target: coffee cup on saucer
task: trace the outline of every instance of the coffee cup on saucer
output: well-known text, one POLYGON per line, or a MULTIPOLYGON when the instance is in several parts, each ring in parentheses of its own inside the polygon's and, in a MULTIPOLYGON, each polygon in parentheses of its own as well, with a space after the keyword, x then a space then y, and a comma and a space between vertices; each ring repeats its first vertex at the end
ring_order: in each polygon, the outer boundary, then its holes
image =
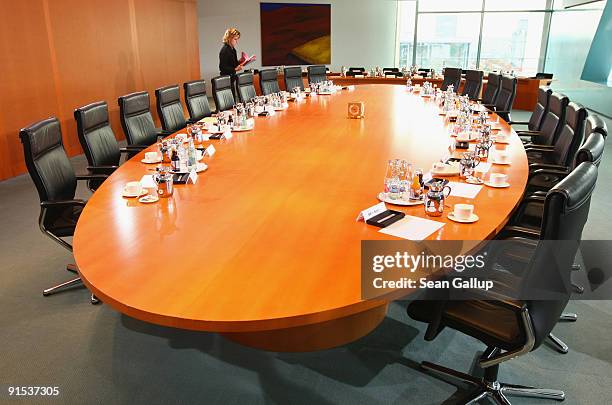
POLYGON ((124 192, 123 190, 124 195, 129 196, 139 196, 142 192, 142 187, 140 182, 138 181, 131 181, 133 182, 128 182, 124 187, 124 192))
POLYGON ((474 205, 470 204, 455 204, 454 206, 453 215, 456 219, 461 220, 469 220, 472 218, 474 211, 474 205))
POLYGON ((507 185, 507 181, 508 177, 506 174, 500 173, 491 173, 489 179, 489 183, 493 186, 501 187, 507 185))
POLYGON ((510 138, 507 134, 501 133, 500 133, 495 136, 495 141, 499 143, 508 143, 508 142, 510 138))
POLYGON ((158 161, 160 157, 158 152, 146 152, 145 155, 145 160, 152 162, 158 161))

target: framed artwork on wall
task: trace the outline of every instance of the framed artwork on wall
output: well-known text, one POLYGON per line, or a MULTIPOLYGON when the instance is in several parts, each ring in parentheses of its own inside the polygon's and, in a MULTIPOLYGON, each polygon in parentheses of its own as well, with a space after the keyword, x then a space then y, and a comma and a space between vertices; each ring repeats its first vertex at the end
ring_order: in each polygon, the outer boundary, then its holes
POLYGON ((331 4, 277 3, 270 3, 260 2, 262 66, 295 65, 331 64, 331 4))

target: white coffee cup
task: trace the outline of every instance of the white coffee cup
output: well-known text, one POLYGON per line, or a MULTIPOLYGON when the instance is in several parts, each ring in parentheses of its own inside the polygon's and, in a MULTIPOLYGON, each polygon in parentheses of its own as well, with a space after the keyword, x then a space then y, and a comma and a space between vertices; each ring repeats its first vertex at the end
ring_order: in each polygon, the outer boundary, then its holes
POLYGON ((495 139, 500 142, 507 142, 509 139, 510 138, 509 135, 502 133, 498 133, 500 134, 497 134, 495 139))
POLYGON ((157 152, 146 152, 145 155, 145 160, 153 162, 159 160, 159 153, 157 152))
POLYGON ((127 183, 124 188, 124 193, 130 195, 140 195, 142 191, 142 187, 140 182, 138 181, 133 181, 127 183))
POLYGON ((508 163, 509 161, 509 155, 505 152, 497 152, 495 160, 499 163, 508 163))
POLYGON ((502 185, 507 183, 507 178, 509 177, 505 174, 501 173, 491 173, 490 176, 490 183, 494 185, 502 185))
POLYGON ((465 220, 469 219, 472 215, 474 210, 474 206, 470 204, 455 204, 453 214, 456 218, 465 220))

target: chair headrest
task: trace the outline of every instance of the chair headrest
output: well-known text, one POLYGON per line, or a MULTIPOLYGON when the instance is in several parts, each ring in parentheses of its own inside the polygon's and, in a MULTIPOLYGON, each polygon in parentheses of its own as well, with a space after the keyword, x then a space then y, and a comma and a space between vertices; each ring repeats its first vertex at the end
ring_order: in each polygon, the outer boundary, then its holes
POLYGON ((575 129, 577 129, 580 124, 584 121, 587 115, 587 111, 583 106, 579 104, 574 102, 569 102, 566 109, 565 120, 566 124, 575 129))
POLYGON ((552 89, 546 86, 540 86, 538 90, 538 103, 543 105, 547 105, 551 94, 552 94, 552 89))
POLYGON ((593 164, 589 162, 582 162, 566 177, 547 192, 547 200, 555 196, 559 196, 564 201, 563 212, 568 213, 582 206, 590 197, 595 186, 597 178, 597 167, 593 164))
POLYGON ((604 152, 605 144, 605 138, 601 133, 593 132, 588 135, 586 142, 582 146, 577 153, 576 158, 576 164, 578 165, 584 162, 591 162, 598 165, 604 152))
POLYGON ((563 113, 564 110, 567 106, 569 102, 569 98, 565 95, 557 92, 553 92, 550 97, 550 111, 559 116, 563 113))
POLYGON ((300 67, 287 67, 284 69, 284 73, 285 77, 301 77, 302 71, 300 67))
POLYGON ((277 81, 277 70, 273 68, 272 69, 268 69, 262 70, 259 72, 260 78, 262 81, 277 81))
MULTIPOLYGON (((326 67, 323 65, 315 65, 311 66, 308 66, 308 73, 311 75, 325 75, 326 73, 326 67)), ((301 71, 300 74, 301 76, 301 71)))
POLYGON ((501 78, 501 84, 502 88, 506 90, 513 91, 516 86, 517 80, 517 78, 515 77, 503 75, 501 78))
POLYGON ((218 90, 224 89, 227 88, 231 88, 231 77, 229 76, 217 76, 211 80, 213 87, 213 89, 218 90))
POLYGON ((202 95, 206 95, 206 84, 204 80, 197 80, 184 83, 184 88, 186 98, 202 95))
POLYGON ((605 139, 607 136, 607 127, 605 121, 599 116, 595 114, 592 114, 587 117, 585 127, 585 134, 588 135, 593 132, 597 132, 603 135, 605 139))
POLYGON ((253 83, 253 74, 250 72, 244 72, 237 75, 237 80, 239 85, 252 85, 253 83))
POLYGON ((180 98, 179 87, 178 85, 171 85, 156 89, 156 96, 161 106, 163 106, 180 102, 180 98))
POLYGON ((466 80, 475 81, 473 80, 477 81, 482 80, 484 73, 483 71, 475 70, 467 70, 466 73, 466 80))
POLYGON ((447 67, 444 70, 444 76, 456 77, 460 77, 462 73, 462 69, 461 68, 457 68, 447 67))
POLYGON ((32 124, 31 125, 20 130, 20 137, 23 144, 28 145, 33 159, 35 159, 40 155, 54 147, 62 145, 62 139, 60 123, 56 117, 51 117, 32 124))
POLYGON ((502 77, 498 74, 491 72, 490 72, 487 79, 488 85, 499 86, 501 78, 502 77))
POLYGON ((104 126, 109 125, 108 109, 106 101, 100 101, 75 109, 74 116, 77 122, 78 130, 86 133, 91 130, 104 126))
POLYGON ((149 93, 142 91, 144 92, 137 92, 122 96, 118 98, 119 105, 124 115, 129 115, 127 116, 148 112, 150 109, 150 102, 149 93))

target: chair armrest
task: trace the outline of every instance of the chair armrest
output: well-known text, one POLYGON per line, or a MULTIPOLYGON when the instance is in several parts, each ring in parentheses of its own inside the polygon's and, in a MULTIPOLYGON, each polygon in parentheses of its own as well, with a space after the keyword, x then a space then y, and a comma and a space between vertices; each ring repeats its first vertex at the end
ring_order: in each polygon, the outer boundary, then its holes
POLYGON ((547 174, 561 177, 562 178, 566 177, 570 172, 569 170, 559 170, 544 168, 540 169, 537 169, 531 172, 530 173, 528 179, 528 186, 529 184, 529 180, 538 175, 545 175, 547 174))
POLYGON ((94 174, 98 174, 109 175, 113 173, 119 166, 88 166, 86 169, 94 174))
POLYGON ((552 164, 542 163, 531 163, 530 165, 529 163, 529 168, 530 172, 535 171, 541 169, 554 170, 565 171, 569 171, 569 168, 565 166, 552 164))
POLYGON ((470 290, 470 295, 475 295, 474 299, 479 300, 489 301, 506 309, 519 312, 525 310, 526 306, 525 302, 513 300, 501 294, 491 291, 477 290, 473 289, 475 290, 470 290))
POLYGON ((144 145, 128 145, 120 149, 121 154, 122 153, 137 152, 141 151, 149 147, 150 146, 144 145))
POLYGON ((527 125, 530 123, 527 121, 509 121, 508 124, 513 125, 527 125))
POLYGON ((543 145, 531 144, 528 144, 524 145, 526 153, 528 151, 534 151, 548 153, 549 153, 555 150, 553 145, 543 145))
POLYGON ((42 208, 48 208, 66 206, 84 206, 86 205, 86 201, 79 199, 75 199, 71 200, 64 200, 46 201, 42 201, 40 204, 42 208))
POLYGON ((517 131, 517 134, 525 136, 541 136, 543 132, 539 131, 534 131, 526 130, 524 131, 517 131))
POLYGON ((502 239, 510 239, 518 241, 514 239, 539 239, 541 233, 536 230, 524 227, 511 225, 511 226, 505 226, 499 234, 503 236, 502 239))
POLYGON ((96 179, 100 180, 104 180, 109 177, 107 176, 109 175, 100 174, 87 174, 83 175, 76 175, 76 179, 79 180, 96 180, 96 179))

